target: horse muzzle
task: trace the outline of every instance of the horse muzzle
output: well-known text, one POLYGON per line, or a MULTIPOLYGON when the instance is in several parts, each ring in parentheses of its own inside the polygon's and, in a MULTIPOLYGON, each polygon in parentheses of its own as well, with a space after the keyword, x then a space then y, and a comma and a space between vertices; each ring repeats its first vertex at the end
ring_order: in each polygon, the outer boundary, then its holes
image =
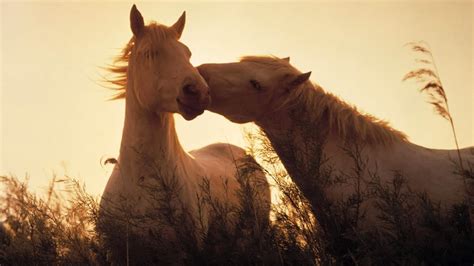
POLYGON ((202 114, 204 111, 209 105, 211 100, 210 99, 210 95, 206 95, 198 98, 194 97, 192 98, 187 97, 183 97, 181 96, 176 99, 178 106, 179 112, 183 117, 184 118, 189 121, 202 114))

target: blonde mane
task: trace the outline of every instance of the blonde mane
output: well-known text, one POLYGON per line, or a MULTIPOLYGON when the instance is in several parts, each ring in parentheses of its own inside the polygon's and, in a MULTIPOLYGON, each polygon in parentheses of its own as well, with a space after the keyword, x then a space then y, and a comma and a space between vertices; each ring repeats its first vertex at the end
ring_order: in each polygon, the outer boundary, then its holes
MULTIPOLYGON (((111 78, 104 77, 104 82, 108 84, 106 87, 113 90, 118 91, 110 100, 124 99, 127 91, 127 74, 129 67, 132 51, 135 46, 135 36, 133 36, 123 49, 119 55, 114 59, 112 64, 104 69, 110 73, 113 77, 111 78)), ((141 45, 134 52, 139 53, 150 51, 155 43, 168 38, 177 38, 178 35, 176 31, 169 27, 152 21, 146 28, 148 33, 141 41, 141 45)))
POLYGON ((287 68, 288 69, 294 70, 295 68, 291 66, 288 62, 284 60, 274 56, 244 56, 240 58, 240 62, 251 62, 255 63, 262 64, 273 69, 287 68), (283 63, 285 62, 286 64, 283 63))
MULTIPOLYGON (((341 137, 346 142, 355 141, 362 141, 370 145, 378 144, 389 145, 396 141, 408 141, 405 134, 391 127, 388 122, 379 119, 371 115, 359 112, 356 107, 345 102, 334 95, 325 91, 318 85, 308 81, 303 85, 304 87, 293 91, 292 95, 285 100, 278 108, 291 106, 303 106, 309 114, 311 123, 319 123, 326 120, 330 131, 341 137)), ((251 62, 258 63, 270 68, 275 69, 287 68, 293 71, 297 71, 288 61, 272 56, 246 56, 241 58, 240 62, 251 62)))
POLYGON ((323 90, 319 85, 308 83, 298 96, 299 102, 304 104, 309 112, 310 116, 310 121, 315 122, 320 122, 324 119, 328 122, 329 131, 335 133, 342 138, 345 142, 356 141, 361 141, 370 145, 382 144, 383 145, 389 145, 397 141, 407 141, 407 136, 402 132, 391 127, 388 122, 377 118, 369 114, 364 114, 358 111, 356 107, 345 102, 336 96, 323 90))

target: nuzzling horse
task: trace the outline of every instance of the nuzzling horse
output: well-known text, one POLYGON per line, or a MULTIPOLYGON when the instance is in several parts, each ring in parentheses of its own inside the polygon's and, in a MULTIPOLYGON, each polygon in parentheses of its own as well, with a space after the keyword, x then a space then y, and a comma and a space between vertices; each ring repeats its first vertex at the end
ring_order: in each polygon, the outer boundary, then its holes
MULTIPOLYGON (((187 46, 179 41, 185 25, 185 13, 181 16, 175 24, 170 27, 152 22, 149 26, 144 24, 143 17, 134 5, 130 13, 130 22, 133 35, 114 65, 109 70, 118 76, 111 83, 120 87, 116 99, 125 99, 125 118, 119 158, 105 188, 100 206, 100 217, 102 221, 126 219, 128 229, 130 217, 150 218, 149 213, 155 213, 170 207, 166 213, 160 215, 169 220, 175 213, 180 212, 188 214, 179 216, 182 220, 174 221, 183 227, 190 224, 195 225, 197 238, 205 234, 212 221, 211 209, 202 204, 203 196, 202 192, 203 182, 207 184, 208 192, 207 198, 219 200, 223 204, 238 205, 239 201, 235 191, 240 187, 237 167, 246 156, 244 149, 228 144, 214 144, 186 153, 180 144, 176 133, 173 114, 178 113, 188 121, 203 113, 210 101, 208 86, 190 62, 191 53, 187 46), (158 191, 158 187, 165 190, 176 189, 174 195, 165 194, 170 191, 158 191), (166 206, 156 206, 157 201, 166 206)), ((258 204, 268 216, 270 192, 263 172, 257 171, 254 176, 260 198, 258 204)), ((146 238, 151 233, 165 236, 169 239, 180 240, 172 230, 165 228, 159 232, 148 232, 148 223, 135 221, 134 228, 146 238)), ((120 231, 123 236, 130 232, 120 231)))
MULTIPOLYGON (((283 59, 272 57, 247 56, 242 58, 240 62, 219 64, 205 64, 198 67, 200 73, 208 83, 213 101, 208 109, 224 116, 235 123, 255 122, 265 133, 292 179, 311 203, 313 209, 320 217, 327 202, 341 202, 357 195, 357 191, 368 187, 372 180, 370 173, 376 173, 382 186, 393 181, 395 171, 405 177, 406 183, 413 193, 424 192, 435 202, 439 202, 444 206, 461 202, 466 194, 462 176, 453 173, 456 169, 449 157, 456 158, 456 150, 438 150, 425 148, 409 142, 404 134, 392 128, 385 122, 359 112, 353 107, 309 81, 311 72, 302 73, 289 64, 289 58, 283 59), (322 165, 329 165, 334 176, 346 177, 360 170, 365 170, 364 177, 338 185, 329 183, 322 171, 322 165), (354 158, 362 159, 357 164, 354 158)), ((373 223, 377 215, 373 202, 369 201, 361 206, 367 213, 368 225, 373 223)), ((460 151, 466 162, 474 163, 474 149, 465 148, 460 151)))

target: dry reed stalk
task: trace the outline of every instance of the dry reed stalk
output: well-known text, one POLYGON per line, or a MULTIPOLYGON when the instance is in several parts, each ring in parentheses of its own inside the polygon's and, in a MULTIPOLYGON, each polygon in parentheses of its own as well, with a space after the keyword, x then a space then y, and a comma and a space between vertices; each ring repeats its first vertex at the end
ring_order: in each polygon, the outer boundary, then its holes
POLYGON ((413 51, 420 54, 422 58, 416 58, 415 61, 423 65, 423 66, 415 70, 409 72, 403 77, 403 81, 414 79, 423 85, 419 90, 422 93, 428 94, 429 98, 428 103, 432 105, 436 113, 449 122, 452 130, 457 151, 458 158, 461 170, 464 176, 465 169, 464 168, 459 146, 453 119, 449 109, 447 96, 443 86, 435 60, 428 43, 423 41, 411 42, 407 44, 413 51))
POLYGON ((470 209, 471 221, 474 225, 474 198, 468 186, 467 179, 471 177, 471 173, 465 169, 459 147, 455 128, 453 118, 450 112, 447 95, 441 80, 437 66, 429 44, 424 41, 406 43, 406 45, 421 57, 415 58, 415 62, 421 65, 419 68, 409 72, 403 77, 403 81, 414 79, 417 82, 422 84, 422 88, 419 88, 420 93, 425 93, 429 96, 428 103, 432 105, 436 113, 450 123, 456 147, 460 171, 461 176, 462 176, 467 199, 470 209))

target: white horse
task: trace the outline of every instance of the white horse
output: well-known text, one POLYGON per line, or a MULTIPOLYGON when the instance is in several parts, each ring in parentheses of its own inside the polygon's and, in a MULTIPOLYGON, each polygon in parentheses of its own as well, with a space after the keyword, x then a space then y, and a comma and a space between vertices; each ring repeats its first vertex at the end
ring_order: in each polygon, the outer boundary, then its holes
MULTIPOLYGON (((141 14, 134 5, 131 10, 130 20, 133 36, 116 62, 109 70, 119 76, 109 82, 120 87, 116 99, 125 98, 125 118, 119 158, 105 188, 100 206, 100 217, 105 220, 109 215, 124 211, 129 215, 146 215, 148 211, 157 211, 164 206, 155 206, 154 199, 161 197, 162 202, 179 211, 187 212, 186 220, 178 221, 181 225, 194 224, 197 230, 196 235, 201 236, 207 230, 212 218, 211 208, 202 204, 203 197, 219 200, 222 204, 239 205, 236 192, 240 186, 237 174, 237 167, 246 156, 244 149, 228 144, 213 144, 189 153, 185 152, 179 142, 175 128, 173 113, 180 113, 186 120, 190 120, 203 113, 210 101, 209 91, 206 83, 189 61, 191 53, 187 46, 179 41, 185 25, 185 13, 181 16, 175 24, 169 27, 155 23, 145 25, 141 14), (150 189, 158 187, 171 190, 176 189, 177 195, 162 195, 150 194, 150 189), (205 196, 201 190, 203 184, 210 189, 210 195, 205 196)), ((270 199, 269 188, 263 173, 256 171, 255 177, 260 198, 259 206, 266 210, 268 215, 270 199)), ((146 228, 145 223, 136 226, 146 228)), ((160 233, 166 234, 166 230, 160 233)))
MULTIPOLYGON (((317 175, 314 167, 324 164, 332 164, 335 175, 346 176, 355 172, 358 166, 348 152, 348 147, 355 153, 354 146, 363 147, 360 156, 363 160, 368 159, 364 175, 377 171, 382 185, 391 182, 395 171, 399 171, 406 178, 407 184, 414 192, 426 192, 434 202, 440 202, 444 206, 461 202, 465 196, 465 188, 462 177, 453 173, 456 169, 450 158, 457 158, 456 150, 437 150, 425 148, 409 142, 404 134, 388 126, 388 124, 369 115, 362 114, 353 107, 309 81, 310 72, 303 74, 289 64, 289 58, 281 59, 273 57, 264 57, 251 56, 242 58, 240 62, 220 64, 205 64, 198 67, 200 74, 206 79, 211 91, 212 103, 208 109, 224 116, 235 123, 255 122, 266 134, 292 179, 309 200, 315 210, 322 210, 323 200, 340 201, 357 192, 356 190, 366 186, 370 180, 360 180, 351 185, 331 186, 323 186, 323 177, 317 175), (321 152, 314 148, 321 147, 321 152)), ((461 150, 462 157, 466 160, 465 165, 474 163, 474 148, 466 148, 461 150)), ((375 219, 374 205, 364 205, 369 221, 375 219)))

